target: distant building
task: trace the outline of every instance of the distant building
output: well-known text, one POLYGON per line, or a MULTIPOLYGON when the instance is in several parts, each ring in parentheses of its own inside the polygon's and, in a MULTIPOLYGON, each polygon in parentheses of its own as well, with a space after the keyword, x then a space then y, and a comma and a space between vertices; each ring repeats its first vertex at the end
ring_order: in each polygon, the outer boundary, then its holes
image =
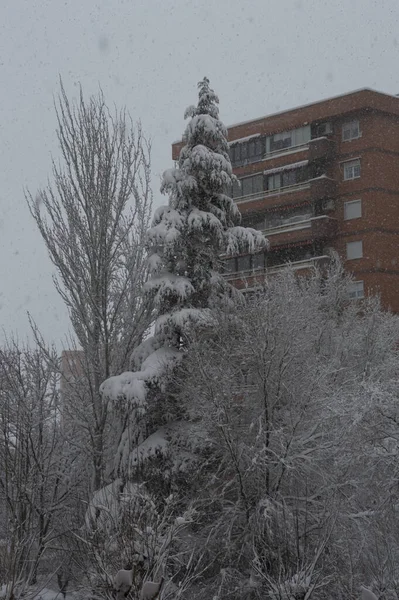
POLYGON ((65 422, 69 410, 68 405, 68 399, 72 394, 76 394, 76 387, 73 385, 81 380, 84 374, 84 352, 80 350, 64 350, 61 355, 61 367, 60 390, 61 408, 62 420, 65 422))
MULTIPOLYGON (((226 261, 227 277, 239 287, 255 285, 267 273, 278 272, 289 261, 297 271, 306 271, 329 260, 330 249, 336 250, 354 279, 350 293, 354 299, 379 291, 384 307, 399 311, 399 97, 367 89, 357 91, 228 127, 231 159, 234 171, 241 182, 230 191, 243 216, 243 224, 264 231, 271 244, 270 252, 232 257, 226 261)), ((173 159, 177 159, 182 143, 177 141, 172 148, 173 159)))

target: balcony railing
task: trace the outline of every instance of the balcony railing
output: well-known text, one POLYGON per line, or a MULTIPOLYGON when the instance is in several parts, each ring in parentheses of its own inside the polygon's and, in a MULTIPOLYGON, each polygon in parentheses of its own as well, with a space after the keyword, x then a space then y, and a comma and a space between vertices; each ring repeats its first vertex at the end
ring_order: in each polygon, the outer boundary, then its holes
POLYGON ((234 272, 226 273, 225 272, 224 277, 227 281, 244 280, 249 278, 256 279, 257 277, 262 278, 267 274, 272 274, 280 272, 290 266, 295 271, 312 268, 319 266, 323 266, 329 262, 330 258, 328 255, 320 255, 322 256, 313 257, 297 261, 280 263, 282 264, 266 267, 262 267, 255 269, 251 269, 234 272))
POLYGON ((276 273, 282 271, 289 266, 295 271, 304 269, 313 268, 317 266, 323 266, 329 262, 330 258, 328 255, 320 255, 322 256, 313 257, 306 259, 289 263, 285 263, 271 267, 266 268, 266 273, 276 273))
POLYGON ((283 194, 294 192, 310 188, 310 181, 305 181, 296 184, 271 190, 264 190, 250 195, 244 196, 237 198, 233 198, 237 205, 271 197, 272 196, 279 196, 283 194))
POLYGON ((311 189, 310 195, 312 200, 316 201, 317 200, 334 197, 336 195, 337 183, 335 180, 325 175, 321 176, 308 181, 311 189))
POLYGON ((288 223, 275 227, 263 230, 262 232, 270 239, 272 246, 276 246, 280 243, 284 243, 288 239, 284 236, 288 235, 289 241, 295 241, 298 237, 302 240, 309 238, 312 239, 323 239, 332 237, 336 234, 337 224, 337 220, 326 215, 321 215, 319 216, 306 219, 292 223, 288 223), (295 232, 298 232, 298 236, 295 236, 295 232), (307 233, 305 230, 311 230, 307 233))
POLYGON ((269 237, 275 235, 283 233, 287 233, 292 231, 306 229, 311 228, 312 219, 304 219, 306 220, 299 221, 292 223, 288 223, 282 224, 278 226, 262 230, 265 235, 269 237))
POLYGON ((335 145, 334 141, 325 137, 313 138, 309 143, 309 162, 322 159, 326 160, 330 160, 334 155, 335 149, 335 145))

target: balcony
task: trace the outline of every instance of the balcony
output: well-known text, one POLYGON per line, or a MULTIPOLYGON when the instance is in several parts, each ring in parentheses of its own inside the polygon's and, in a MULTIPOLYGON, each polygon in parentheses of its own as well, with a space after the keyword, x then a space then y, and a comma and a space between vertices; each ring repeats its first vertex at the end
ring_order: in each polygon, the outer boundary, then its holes
POLYGON ((336 236, 337 225, 337 221, 325 215, 314 217, 292 223, 288 223, 275 227, 269 229, 263 230, 271 245, 273 247, 283 244, 308 240, 317 240, 330 238, 336 236))
POLYGON ((245 196, 235 199, 235 203, 239 206, 242 213, 250 212, 271 206, 289 205, 292 201, 291 195, 296 194, 295 201, 296 202, 306 201, 309 197, 309 191, 311 186, 309 180, 296 184, 272 190, 264 190, 255 194, 245 196))
POLYGON ((333 179, 330 178, 325 175, 321 176, 313 179, 308 182, 310 187, 310 196, 312 201, 322 200, 322 199, 334 197, 336 194, 337 186, 337 182, 333 179))
POLYGON ((311 219, 312 236, 314 240, 327 239, 335 237, 337 233, 337 220, 326 215, 321 215, 311 219))
POLYGON ((325 176, 320 177, 293 185, 280 188, 276 190, 266 190, 253 194, 234 199, 242 214, 246 214, 264 210, 273 207, 281 207, 305 203, 310 204, 319 200, 335 197, 337 185, 335 181, 325 176))
POLYGON ((318 137, 310 140, 309 145, 309 153, 308 157, 310 162, 320 160, 330 160, 333 158, 335 151, 335 145, 334 141, 326 137, 318 137))
POLYGON ((278 274, 288 267, 292 269, 296 272, 311 270, 317 268, 326 268, 330 260, 329 255, 322 255, 291 262, 286 262, 269 267, 226 273, 224 278, 239 289, 251 289, 264 283, 266 275, 278 274))
POLYGON ((273 274, 281 272, 289 266, 295 271, 305 270, 303 269, 323 268, 327 266, 331 258, 327 255, 322 255, 320 256, 314 257, 298 261, 283 264, 274 266, 267 269, 267 274, 273 274))

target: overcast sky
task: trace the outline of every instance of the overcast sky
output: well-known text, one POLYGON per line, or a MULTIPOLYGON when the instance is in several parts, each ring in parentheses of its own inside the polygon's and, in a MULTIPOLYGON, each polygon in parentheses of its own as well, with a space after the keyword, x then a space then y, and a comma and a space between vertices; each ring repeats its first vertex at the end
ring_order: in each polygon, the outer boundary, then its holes
POLYGON ((220 98, 221 118, 227 125, 368 86, 392 94, 399 93, 399 0, 42 0, 0 0, 0 327, 8 334, 15 332, 23 339, 30 334, 26 311, 31 312, 47 340, 60 344, 69 327, 67 314, 52 284, 52 266, 23 199, 25 186, 34 193, 50 175, 51 155, 57 157, 53 95, 57 93, 58 75, 62 76, 68 95, 75 95, 80 82, 87 96, 102 87, 108 104, 126 105, 134 118, 141 119, 145 131, 153 140, 153 166, 155 199, 158 204, 163 200, 158 192, 160 173, 171 165, 171 142, 180 137, 184 127, 183 115, 185 107, 196 102, 198 81, 206 74, 220 98))

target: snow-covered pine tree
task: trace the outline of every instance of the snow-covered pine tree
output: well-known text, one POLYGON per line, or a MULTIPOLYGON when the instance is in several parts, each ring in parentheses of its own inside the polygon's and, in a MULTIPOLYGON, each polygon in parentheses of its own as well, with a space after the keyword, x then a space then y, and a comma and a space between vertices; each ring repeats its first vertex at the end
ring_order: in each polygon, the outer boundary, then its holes
MULTIPOLYGON (((132 424, 147 411, 150 391, 158 390, 157 401, 162 401, 170 372, 182 358, 187 345, 187 335, 192 327, 210 324, 212 305, 230 290, 221 273, 221 255, 257 251, 267 246, 267 241, 261 232, 239 226, 241 217, 238 208, 226 192, 235 177, 232 173, 226 128, 219 119, 218 98, 209 85, 209 80, 205 77, 199 84, 199 105, 188 108, 184 117, 191 117, 183 137, 185 145, 181 150, 177 166, 164 172, 161 191, 169 195, 169 203, 156 211, 151 228, 148 233, 149 261, 151 276, 146 285, 147 292, 154 297, 157 312, 154 335, 139 346, 132 357, 133 367, 138 370, 110 378, 101 387, 102 393, 111 398, 124 414, 134 412, 132 424)), ((132 463, 132 445, 136 444, 135 453, 141 454, 137 445, 140 441, 130 427, 126 427, 122 430, 115 468, 117 472, 126 472, 132 463)))

